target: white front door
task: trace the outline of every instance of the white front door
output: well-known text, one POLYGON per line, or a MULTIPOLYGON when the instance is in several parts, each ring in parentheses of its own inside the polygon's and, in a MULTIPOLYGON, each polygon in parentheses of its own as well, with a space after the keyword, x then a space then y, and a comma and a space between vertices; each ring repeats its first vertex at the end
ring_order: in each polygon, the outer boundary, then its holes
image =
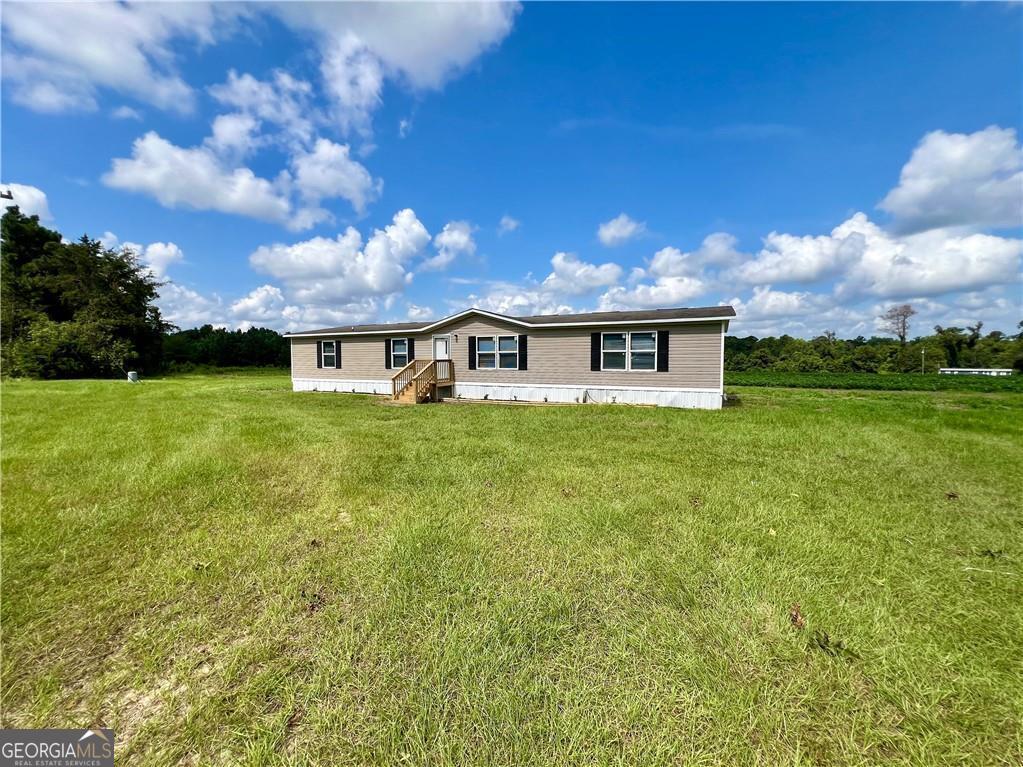
POLYGON ((433 360, 446 360, 450 359, 450 350, 449 348, 450 340, 449 336, 439 336, 433 338, 433 360))

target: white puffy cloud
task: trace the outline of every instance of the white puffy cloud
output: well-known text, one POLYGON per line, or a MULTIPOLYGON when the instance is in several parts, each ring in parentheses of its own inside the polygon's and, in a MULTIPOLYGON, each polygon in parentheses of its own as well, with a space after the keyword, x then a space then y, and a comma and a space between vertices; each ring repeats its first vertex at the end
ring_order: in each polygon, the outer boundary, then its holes
POLYGON ((216 116, 211 126, 211 135, 203 142, 216 153, 225 157, 239 159, 251 153, 261 143, 258 133, 260 125, 259 121, 250 114, 242 113, 230 113, 216 116))
POLYGON ((159 280, 166 280, 168 270, 171 265, 184 262, 184 253, 178 245, 172 242, 155 242, 145 245, 129 241, 121 242, 116 234, 108 230, 97 239, 104 248, 115 250, 120 249, 132 252, 137 258, 139 262, 147 266, 153 277, 159 280))
POLYGON ((0 183, 0 189, 11 192, 13 199, 9 200, 5 199, 0 200, 3 204, 4 209, 14 206, 18 206, 22 214, 29 216, 36 215, 44 222, 52 221, 53 218, 49 209, 47 195, 41 190, 34 186, 14 183, 0 183))
POLYGON ((803 315, 809 312, 819 312, 827 305, 828 299, 823 295, 797 291, 790 292, 775 290, 769 285, 754 287, 750 298, 746 300, 736 297, 727 302, 735 307, 737 314, 745 321, 785 318, 803 315))
POLYGON ((857 213, 827 235, 802 237, 772 232, 765 240, 765 247, 754 258, 728 272, 726 276, 747 283, 818 282, 832 277, 837 280, 836 295, 845 298, 867 295, 896 298, 902 296, 933 296, 953 291, 972 290, 1013 281, 1018 278, 1023 241, 984 234, 967 234, 947 229, 936 229, 909 235, 892 234, 872 222, 862 213, 857 213))
POLYGON ((286 303, 282 291, 274 285, 265 284, 252 290, 244 297, 233 302, 230 307, 230 311, 235 320, 243 327, 262 326, 272 326, 279 323, 286 303))
POLYGON ((407 317, 409 321, 427 321, 431 319, 436 315, 430 307, 418 305, 410 302, 407 306, 407 317))
POLYGON ((142 113, 138 110, 132 107, 126 105, 122 105, 112 110, 111 115, 114 119, 123 120, 130 120, 141 121, 143 117, 142 113))
POLYGON ((3 19, 4 45, 3 58, 4 78, 16 102, 41 112, 97 109, 97 89, 110 89, 164 109, 188 113, 194 105, 194 92, 174 70, 173 63, 181 40, 197 45, 215 42, 215 34, 230 30, 230 20, 242 11, 238 7, 204 3, 68 3, 57 5, 45 3, 24 3, 7 9, 3 19))
POLYGON ((290 245, 278 244, 258 248, 250 257, 250 264, 258 271, 284 280, 291 298, 298 303, 323 304, 391 294, 401 291, 412 277, 406 267, 430 241, 430 235, 411 209, 405 209, 395 214, 392 223, 382 230, 376 229, 363 248, 361 234, 351 227, 334 239, 317 237, 290 245))
POLYGON ((330 306, 314 305, 288 305, 282 310, 280 323, 285 330, 295 331, 318 327, 364 323, 377 318, 383 304, 378 299, 370 297, 343 303, 335 303, 330 306))
POLYGON ((801 236, 772 232, 765 237, 763 249, 752 259, 741 264, 729 272, 729 277, 748 283, 801 282, 812 282, 835 276, 851 264, 862 254, 865 247, 864 230, 872 225, 863 213, 858 213, 834 229, 830 236, 801 236))
MULTIPOLYGON (((97 109, 100 89, 109 89, 164 109, 187 112, 195 105, 194 91, 174 69, 176 55, 187 46, 209 45, 234 32, 240 21, 255 21, 259 15, 274 15, 298 33, 311 36, 319 50, 321 76, 332 103, 333 120, 345 132, 369 133, 371 115, 380 104, 385 81, 390 80, 417 91, 438 89, 509 35, 520 6, 516 3, 453 2, 440 4, 338 3, 281 3, 253 5, 196 2, 190 3, 25 3, 4 15, 3 75, 15 101, 42 112, 97 109)), ((214 97, 241 110, 240 98, 264 99, 250 80, 213 89, 214 97)), ((285 123, 296 114, 286 108, 279 113, 285 123)), ((276 85, 279 92, 283 86, 278 73, 276 85)))
POLYGON ((517 230, 522 222, 506 214, 501 217, 498 226, 498 235, 500 236, 517 230))
POLYGON ((328 91, 335 101, 335 114, 343 132, 348 133, 354 130, 366 135, 370 132, 371 115, 382 101, 381 95, 384 79, 381 61, 362 42, 354 33, 348 32, 331 41, 325 50, 321 70, 328 91))
POLYGON ((149 194, 167 208, 186 207, 237 214, 270 221, 287 222, 293 213, 288 199, 276 189, 273 182, 256 176, 249 168, 229 168, 205 147, 182 148, 171 143, 151 130, 133 143, 132 158, 114 158, 110 171, 103 176, 103 182, 110 187, 149 194))
POLYGON ((701 278, 689 276, 668 276, 659 278, 653 283, 644 283, 636 284, 631 287, 615 286, 600 296, 599 306, 602 311, 672 307, 683 306, 707 291, 707 285, 701 278))
POLYGON ((375 199, 381 190, 382 183, 374 180, 365 167, 351 158, 348 146, 337 144, 327 139, 319 138, 311 151, 298 154, 292 160, 295 184, 302 197, 314 204, 325 198, 342 198, 348 200, 357 212, 363 212, 367 203, 375 199))
POLYGON ((971 134, 948 133, 938 130, 925 135, 901 171, 899 185, 888 193, 878 206, 895 217, 894 227, 897 232, 917 232, 937 228, 958 227, 1014 227, 1023 225, 1023 152, 1014 129, 992 126, 971 134))
POLYGON ((453 221, 446 224, 441 231, 434 238, 433 243, 437 251, 436 255, 424 261, 420 267, 421 271, 441 270, 446 268, 460 256, 471 256, 475 254, 476 246, 473 236, 474 227, 468 221, 453 221))
POLYGON ((210 93, 216 101, 256 121, 277 126, 281 132, 280 138, 284 144, 295 143, 303 147, 313 139, 316 122, 322 119, 311 104, 312 86, 307 82, 296 78, 282 70, 275 70, 269 80, 260 80, 247 73, 240 74, 231 69, 225 82, 209 87, 210 93))
POLYGON ((941 228, 901 237, 889 234, 868 221, 861 229, 865 244, 858 260, 852 264, 835 293, 840 297, 853 297, 864 294, 882 297, 933 296, 951 292, 968 291, 1019 282, 1023 241, 984 234, 957 234, 941 228))
POLYGON ((412 129, 413 123, 411 118, 402 118, 399 122, 399 137, 404 138, 408 136, 412 129))
MULTIPOLYGON (((712 234, 697 251, 686 253, 672 246, 662 248, 655 253, 647 268, 633 268, 629 276, 627 286, 614 285, 599 298, 599 308, 606 311, 651 308, 664 308, 681 306, 706 293, 711 288, 711 280, 705 268, 707 257, 714 258, 715 254, 708 256, 705 250, 708 240, 718 237, 712 234), (643 282, 649 278, 653 278, 653 282, 643 282)), ((724 244, 731 248, 734 244, 734 237, 724 244)))
MULTIPOLYGON (((657 277, 675 277, 691 275, 697 270, 698 266, 689 254, 685 254, 677 248, 668 246, 656 252, 649 266, 649 273, 657 277)), ((641 273, 637 273, 637 277, 642 276, 641 273)))
POLYGON ((103 181, 110 186, 148 194, 167 207, 186 207, 237 214, 279 223, 296 232, 333 218, 321 204, 325 199, 346 199, 359 214, 379 195, 383 181, 374 179, 366 168, 351 157, 350 147, 315 135, 315 122, 321 118, 310 105, 311 85, 278 69, 265 81, 231 70, 225 82, 210 87, 210 93, 219 103, 234 110, 214 117, 210 134, 199 147, 178 147, 152 131, 135 141, 131 158, 116 158, 103 181), (248 155, 271 144, 289 154, 289 170, 282 170, 274 179, 260 178, 240 161, 248 155))
POLYGON ((555 295, 535 285, 526 285, 497 281, 488 284, 486 292, 480 293, 470 293, 465 300, 452 305, 453 309, 463 309, 470 306, 501 314, 516 316, 525 316, 537 314, 553 314, 571 312, 574 308, 555 295))
POLYGON ((657 277, 700 276, 707 268, 733 265, 741 261, 746 256, 736 249, 737 239, 732 235, 721 231, 705 237, 699 248, 690 252, 683 252, 678 248, 670 246, 657 251, 651 260, 647 269, 635 269, 631 280, 635 281, 644 277, 648 274, 657 277))
POLYGON ((437 89, 494 45, 498 44, 510 31, 519 7, 517 3, 453 2, 438 4, 338 3, 282 3, 269 8, 291 26, 311 33, 318 43, 322 58, 321 73, 334 103, 334 116, 342 130, 368 133, 372 113, 380 103, 385 80, 390 79, 418 90, 437 89))
MULTIPOLYGON (((135 253, 141 262, 148 266, 153 276, 157 279, 166 279, 168 269, 171 265, 184 262, 184 253, 178 245, 172 242, 156 242, 146 245, 129 242, 125 242, 122 247, 135 253)), ((113 233, 107 232, 104 237, 110 237, 113 233)), ((105 241, 101 237, 101 242, 105 241)))
POLYGON ((189 328, 209 324, 216 326, 225 326, 229 324, 225 315, 224 304, 219 295, 206 296, 192 289, 170 281, 159 288, 159 296, 156 302, 165 320, 181 328, 189 328))
POLYGON ((582 295, 601 287, 612 285, 618 282, 622 275, 622 269, 618 264, 610 262, 598 265, 582 261, 573 253, 558 252, 551 259, 553 271, 542 283, 542 288, 553 293, 569 295, 582 295))
POLYGON ((721 232, 716 232, 705 237, 700 246, 692 255, 694 260, 702 265, 715 266, 731 266, 745 259, 748 256, 737 249, 738 239, 729 233, 721 232))
POLYGON ((347 149, 322 138, 311 153, 295 155, 295 179, 285 172, 272 181, 255 175, 248 167, 230 165, 223 149, 244 149, 244 141, 232 145, 230 137, 246 134, 244 128, 241 132, 225 131, 202 145, 188 148, 178 147, 152 131, 134 141, 131 158, 116 158, 102 180, 107 186, 149 195, 168 208, 182 207, 241 215, 282 224, 293 230, 303 230, 330 218, 330 213, 319 206, 322 197, 345 197, 359 211, 378 189, 365 169, 348 157, 347 149), (291 193, 297 193, 302 201, 292 200, 291 193))
POLYGON ((597 234, 599 239, 605 246, 612 247, 620 245, 643 234, 646 230, 646 224, 635 220, 624 213, 622 213, 616 217, 599 225, 597 234))

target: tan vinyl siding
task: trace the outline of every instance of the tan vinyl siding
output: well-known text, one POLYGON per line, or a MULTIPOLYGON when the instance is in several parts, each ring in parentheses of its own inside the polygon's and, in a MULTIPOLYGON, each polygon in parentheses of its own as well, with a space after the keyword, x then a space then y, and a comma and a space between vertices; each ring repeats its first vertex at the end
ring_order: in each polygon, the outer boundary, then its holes
MULTIPOLYGON (((389 380, 398 370, 387 370, 384 361, 384 336, 359 336, 312 338, 292 338, 292 378, 313 378, 327 380, 389 380), (327 369, 317 368, 317 344, 318 340, 335 340, 340 342, 342 369, 327 369)), ((431 354, 429 337, 418 335, 395 335, 394 338, 414 338, 416 358, 429 359, 431 354)))
MULTIPOLYGON (((613 325, 600 328, 526 329, 507 323, 468 317, 437 329, 435 333, 414 335, 417 359, 432 359, 432 335, 450 335, 456 382, 649 387, 668 388, 719 389, 721 384, 721 345, 722 323, 718 321, 672 325, 628 326, 622 330, 636 331, 669 330, 669 368, 667 372, 645 371, 590 371, 590 334, 595 331, 615 332, 613 325), (517 335, 528 334, 528 370, 468 370, 468 336, 517 335)), ((384 368, 384 335, 340 337, 343 369, 316 369, 316 339, 293 339, 293 376, 297 378, 316 378, 332 380, 388 380, 397 371, 384 368)))
POLYGON ((459 337, 452 344, 452 357, 456 366, 456 381, 484 383, 509 383, 571 385, 599 385, 678 388, 721 388, 721 322, 675 325, 630 326, 622 329, 632 331, 669 330, 669 368, 667 372, 645 371, 590 371, 590 337, 592 332, 619 330, 611 326, 600 328, 533 329, 526 330, 513 325, 475 318, 467 318, 443 329, 459 337), (527 333, 528 370, 468 370, 468 336, 518 335, 527 333))

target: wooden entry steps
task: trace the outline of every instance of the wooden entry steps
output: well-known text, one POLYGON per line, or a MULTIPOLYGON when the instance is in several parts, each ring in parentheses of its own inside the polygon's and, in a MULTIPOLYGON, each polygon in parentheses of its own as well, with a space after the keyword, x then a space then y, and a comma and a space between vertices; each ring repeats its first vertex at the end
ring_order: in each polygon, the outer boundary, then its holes
POLYGON ((454 384, 454 368, 452 360, 412 360, 392 377, 392 400, 413 404, 438 400, 438 387, 450 386, 454 384))

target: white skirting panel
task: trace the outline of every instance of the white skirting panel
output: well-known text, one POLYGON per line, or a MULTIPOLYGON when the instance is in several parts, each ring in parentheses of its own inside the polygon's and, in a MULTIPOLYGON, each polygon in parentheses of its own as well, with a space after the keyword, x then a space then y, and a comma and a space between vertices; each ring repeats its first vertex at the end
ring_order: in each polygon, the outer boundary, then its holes
MULTIPOLYGON (((721 409, 723 400, 722 393, 714 389, 663 389, 636 387, 601 387, 534 384, 467 383, 455 382, 453 393, 455 397, 478 400, 569 403, 639 404, 681 408, 721 409)), ((346 380, 293 378, 293 391, 310 391, 391 395, 391 382, 387 380, 346 380)))
POLYGON ((345 392, 350 393, 363 393, 387 395, 391 395, 391 380, 347 380, 325 379, 293 378, 293 391, 345 392))
POLYGON ((628 404, 651 405, 682 408, 721 409, 723 402, 722 392, 714 389, 662 389, 635 387, 614 388, 608 387, 549 385, 462 383, 456 381, 453 396, 470 399, 484 399, 500 401, 522 401, 531 402, 628 404))

